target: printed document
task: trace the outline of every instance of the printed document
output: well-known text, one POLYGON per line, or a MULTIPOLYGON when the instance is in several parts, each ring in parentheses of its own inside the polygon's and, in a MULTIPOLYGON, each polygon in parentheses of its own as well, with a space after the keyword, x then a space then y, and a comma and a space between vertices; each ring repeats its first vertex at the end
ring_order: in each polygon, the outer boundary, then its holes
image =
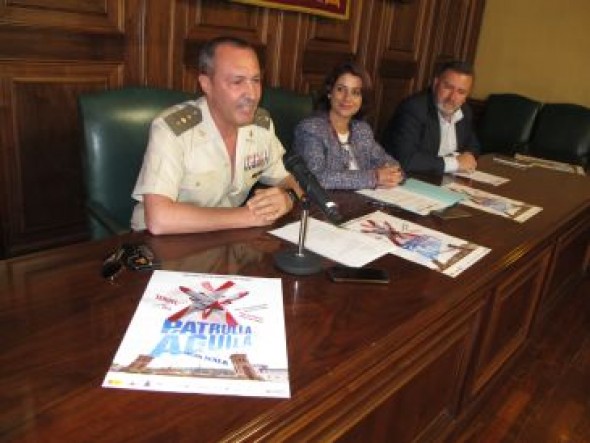
POLYGON ((451 277, 455 277, 486 255, 490 249, 422 226, 390 215, 380 211, 376 211, 372 213, 350 221, 342 225, 348 229, 363 233, 383 242, 392 248, 391 253, 405 259, 442 273, 451 277))
MULTIPOLYGON (((360 267, 392 251, 392 246, 358 232, 355 232, 309 217, 304 245, 305 249, 349 267, 360 267)), ((298 245, 300 222, 295 222, 268 232, 271 234, 298 245)))
POLYGON ((409 211, 421 215, 427 215, 431 212, 443 209, 457 203, 464 197, 460 194, 454 193, 444 188, 414 179, 408 179, 404 184, 388 189, 367 189, 359 190, 356 192, 371 198, 409 211))
POLYGON ((515 159, 530 164, 531 166, 535 166, 550 169, 581 175, 586 175, 583 167, 579 165, 574 165, 562 162, 555 161, 521 154, 515 154, 515 159))
POLYGON ((498 176, 480 171, 476 170, 472 172, 456 172, 452 174, 455 176, 461 177, 466 179, 496 186, 503 184, 509 181, 509 179, 498 176))
POLYGON ((483 191, 456 183, 450 183, 444 186, 455 192, 464 194, 466 198, 462 200, 461 204, 510 219, 520 223, 524 222, 541 211, 541 207, 536 206, 483 191))
POLYGON ((103 387, 140 390, 262 397, 290 397, 285 327, 281 280, 274 278, 257 278, 229 275, 201 274, 156 270, 151 277, 103 383, 103 387))

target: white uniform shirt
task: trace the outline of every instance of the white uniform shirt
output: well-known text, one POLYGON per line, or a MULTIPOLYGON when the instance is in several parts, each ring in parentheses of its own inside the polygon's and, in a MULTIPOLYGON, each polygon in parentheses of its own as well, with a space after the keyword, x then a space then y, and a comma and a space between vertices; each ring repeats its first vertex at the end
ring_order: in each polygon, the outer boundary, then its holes
POLYGON ((132 194, 133 198, 139 202, 134 209, 130 227, 135 230, 145 229, 143 194, 156 194, 166 196, 175 201, 192 203, 201 207, 238 207, 244 202, 253 185, 258 181, 271 186, 276 185, 289 175, 282 162, 284 149, 274 132, 274 126, 267 112, 258 108, 253 124, 239 128, 237 139, 235 173, 232 181, 230 160, 225 144, 211 116, 205 97, 192 101, 188 101, 166 110, 152 122, 149 140, 142 167, 132 194))

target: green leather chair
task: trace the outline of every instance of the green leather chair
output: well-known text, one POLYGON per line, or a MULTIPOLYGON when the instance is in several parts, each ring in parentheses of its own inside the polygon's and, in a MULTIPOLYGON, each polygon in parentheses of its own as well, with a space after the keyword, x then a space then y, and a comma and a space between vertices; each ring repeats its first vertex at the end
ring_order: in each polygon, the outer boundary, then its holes
MULTIPOLYGON (((150 123, 161 111, 174 104, 195 98, 196 94, 179 91, 145 87, 128 87, 123 89, 111 90, 81 95, 79 99, 80 113, 83 125, 85 148, 85 176, 90 229, 92 238, 101 238, 129 231, 129 223, 135 202, 130 197, 141 166, 148 140, 150 123)), ((312 112, 312 97, 281 88, 267 87, 264 91, 260 106, 268 110, 274 122, 277 135, 287 150, 292 144, 294 128, 297 123, 312 112)))
POLYGON ((172 105, 195 97, 197 95, 181 91, 144 87, 127 87, 125 88, 84 94, 79 97, 79 109, 82 122, 85 147, 84 165, 90 230, 92 238, 100 238, 130 231, 129 223, 135 202, 130 197, 141 166, 148 140, 150 123, 161 111, 172 105))
POLYGON ((517 94, 505 93, 503 94, 491 94, 486 101, 486 105, 478 129, 478 134, 482 148, 482 153, 494 152, 512 155, 523 150, 531 135, 535 119, 542 106, 540 102, 528 98, 517 94))
POLYGON ((311 114, 313 110, 313 100, 311 95, 302 94, 286 89, 278 87, 264 87, 263 94, 260 104, 261 107, 267 110, 270 114, 275 126, 275 132, 287 152, 291 149, 293 142, 295 125, 300 121, 311 114))

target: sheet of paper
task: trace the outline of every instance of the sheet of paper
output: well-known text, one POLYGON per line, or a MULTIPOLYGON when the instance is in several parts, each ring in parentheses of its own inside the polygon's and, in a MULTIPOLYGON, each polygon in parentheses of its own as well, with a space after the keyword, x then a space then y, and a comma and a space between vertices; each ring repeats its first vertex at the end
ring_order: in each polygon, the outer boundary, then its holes
POLYGON ((351 230, 371 236, 391 246, 392 254, 437 271, 451 277, 455 277, 486 255, 490 249, 410 222, 379 211, 375 212, 347 222, 343 226, 351 230))
POLYGON ((498 176, 480 171, 476 171, 470 172, 455 172, 453 175, 471 180, 496 186, 503 184, 509 181, 509 179, 498 176))
POLYGON ((420 215, 427 215, 432 211, 441 210, 458 202, 464 197, 460 194, 450 192, 446 189, 417 180, 413 179, 409 179, 402 185, 387 189, 370 189, 358 190, 357 192, 373 199, 393 205, 420 215))
POLYGON ((419 195, 425 196, 441 202, 449 206, 455 204, 461 200, 463 196, 448 190, 440 186, 431 184, 417 179, 409 178, 399 187, 402 189, 413 192, 419 195))
MULTIPOLYGON (((309 217, 304 245, 306 249, 346 266, 353 267, 360 267, 390 252, 392 248, 390 244, 384 243, 374 238, 355 232, 309 217)), ((271 234, 298 245, 300 222, 295 222, 268 232, 271 234)))
POLYGON ((104 380, 102 387, 141 390, 261 397, 290 398, 290 391, 281 279, 272 278, 258 278, 230 275, 199 274, 157 270, 153 273, 104 380))
POLYGON ((462 200, 461 204, 516 221, 522 223, 541 211, 541 207, 536 206, 483 191, 456 183, 450 183, 444 186, 456 192, 463 193, 466 198, 462 200))
POLYGON ((504 157, 494 156, 493 161, 497 163, 515 168, 523 170, 526 170, 532 167, 532 165, 526 162, 518 160, 512 157, 504 157))
POLYGON ((574 165, 566 163, 545 159, 525 155, 521 154, 515 154, 515 159, 522 161, 534 166, 566 172, 573 173, 581 175, 586 175, 583 167, 579 165, 574 165))

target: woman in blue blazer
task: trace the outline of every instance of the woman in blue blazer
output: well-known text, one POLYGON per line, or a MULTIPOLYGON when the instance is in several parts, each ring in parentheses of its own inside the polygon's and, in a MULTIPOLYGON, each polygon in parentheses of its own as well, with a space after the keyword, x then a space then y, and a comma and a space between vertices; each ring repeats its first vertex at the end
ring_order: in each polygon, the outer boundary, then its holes
POLYGON ((361 189, 381 187, 387 188, 395 186, 403 180, 403 174, 397 161, 387 153, 376 141, 371 127, 362 119, 366 112, 370 86, 369 77, 361 68, 352 63, 345 63, 336 67, 325 81, 325 87, 316 107, 316 113, 300 122, 295 129, 294 150, 304 158, 308 167, 316 176, 321 185, 327 189, 361 189))

